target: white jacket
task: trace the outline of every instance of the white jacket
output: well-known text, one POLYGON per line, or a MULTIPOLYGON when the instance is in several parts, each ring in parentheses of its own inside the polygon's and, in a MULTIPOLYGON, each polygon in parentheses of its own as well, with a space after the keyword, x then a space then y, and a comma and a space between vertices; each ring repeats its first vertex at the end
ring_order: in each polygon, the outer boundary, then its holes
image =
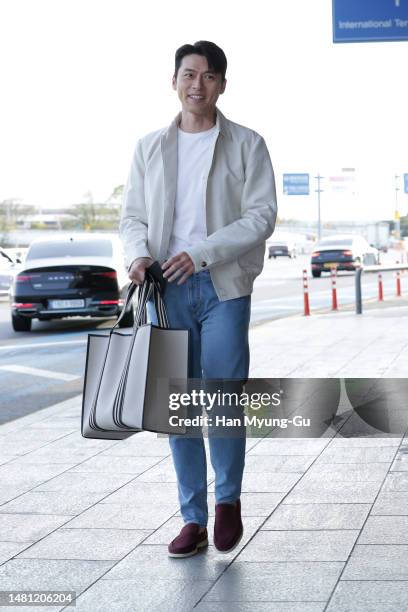
MULTIPOLYGON (((259 275, 263 268, 266 239, 273 233, 277 211, 274 174, 268 151, 264 139, 254 131, 230 121, 217 109, 216 125, 218 132, 212 153, 212 162, 204 188, 208 237, 187 250, 194 263, 196 272, 208 268, 218 297, 222 301, 251 294, 254 280, 259 275)), ((169 127, 149 134, 138 141, 125 190, 119 230, 124 247, 127 266, 137 257, 151 257, 161 263, 165 261, 172 228, 177 182, 177 129, 180 118, 179 113, 169 127)))

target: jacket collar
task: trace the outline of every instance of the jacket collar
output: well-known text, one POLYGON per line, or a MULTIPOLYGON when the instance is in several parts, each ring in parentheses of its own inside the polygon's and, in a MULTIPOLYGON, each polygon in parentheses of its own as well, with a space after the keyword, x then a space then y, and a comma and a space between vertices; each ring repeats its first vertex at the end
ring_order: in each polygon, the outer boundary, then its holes
MULTIPOLYGON (((216 126, 220 134, 228 138, 230 137, 230 130, 228 125, 229 121, 216 106, 216 126)), ((181 119, 181 112, 179 112, 173 120, 167 129, 165 133, 165 138, 172 140, 172 138, 176 136, 178 127, 181 119)))

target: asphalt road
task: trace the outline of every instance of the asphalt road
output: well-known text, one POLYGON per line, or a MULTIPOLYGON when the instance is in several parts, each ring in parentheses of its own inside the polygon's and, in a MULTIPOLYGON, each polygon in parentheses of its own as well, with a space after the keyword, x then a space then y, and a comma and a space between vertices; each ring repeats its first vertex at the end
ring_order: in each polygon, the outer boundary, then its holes
MULTIPOLYGON (((81 393, 85 360, 87 334, 92 331, 105 329, 112 326, 113 320, 70 319, 47 322, 34 321, 31 332, 14 332, 11 327, 8 300, 0 297, 0 383, 1 387, 0 404, 0 424, 48 406, 81 393)), ((252 298, 252 324, 303 313, 303 296, 302 269, 309 269, 310 256, 302 255, 295 260, 280 258, 265 261, 264 271, 256 281, 252 298)), ((329 276, 325 275, 317 279, 309 278, 310 305, 312 312, 331 307, 331 284, 329 276)), ((354 303, 354 273, 338 273, 337 285, 339 308, 350 306, 354 303)), ((366 275, 363 284, 363 295, 365 299, 375 297, 378 291, 376 275, 366 275)), ((385 298, 395 295, 395 279, 393 273, 385 273, 383 277, 385 298)), ((394 263, 398 258, 397 252, 390 252, 382 257, 382 263, 394 263)), ((408 277, 403 276, 402 281, 403 291, 408 289, 408 277)))

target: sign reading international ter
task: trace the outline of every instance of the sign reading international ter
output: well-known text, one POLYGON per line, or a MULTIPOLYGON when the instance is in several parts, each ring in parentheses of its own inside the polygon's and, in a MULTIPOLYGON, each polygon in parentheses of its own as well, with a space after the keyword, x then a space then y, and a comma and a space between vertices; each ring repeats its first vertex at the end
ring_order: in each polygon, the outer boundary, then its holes
POLYGON ((397 41, 408 40, 408 0, 332 0, 333 14, 333 42, 337 43, 348 42, 389 41, 397 41))
POLYGON ((298 173, 294 174, 292 173, 290 174, 283 174, 283 191, 284 195, 309 195, 309 174, 305 173, 298 173))

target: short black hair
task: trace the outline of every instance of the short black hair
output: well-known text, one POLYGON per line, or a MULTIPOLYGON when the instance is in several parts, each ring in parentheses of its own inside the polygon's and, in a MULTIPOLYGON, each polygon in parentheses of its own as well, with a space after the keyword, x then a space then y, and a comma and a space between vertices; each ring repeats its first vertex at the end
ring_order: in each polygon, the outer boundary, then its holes
POLYGON ((188 55, 195 54, 202 55, 207 59, 208 67, 216 73, 221 74, 223 82, 225 79, 227 64, 227 59, 223 50, 213 42, 207 41, 198 41, 193 44, 186 44, 177 49, 175 56, 175 70, 174 75, 176 79, 183 58, 188 55))

